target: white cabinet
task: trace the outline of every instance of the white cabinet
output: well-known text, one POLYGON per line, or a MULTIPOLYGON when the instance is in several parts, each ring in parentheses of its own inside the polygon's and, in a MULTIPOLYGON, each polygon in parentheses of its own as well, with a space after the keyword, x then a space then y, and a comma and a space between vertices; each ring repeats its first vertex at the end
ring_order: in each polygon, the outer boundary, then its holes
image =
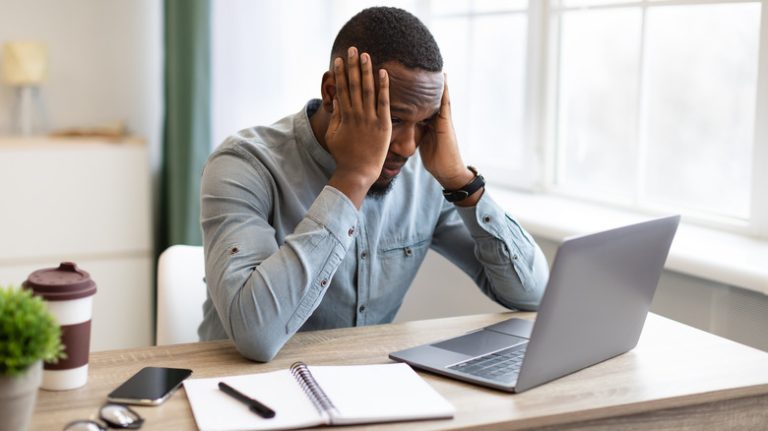
POLYGON ((0 137, 0 284, 21 284, 34 269, 57 266, 61 261, 72 261, 91 274, 98 288, 94 301, 91 347, 93 351, 151 345, 152 340, 153 304, 153 246, 152 241, 149 157, 146 145, 141 140, 127 139, 118 141, 89 138, 21 138, 0 137))

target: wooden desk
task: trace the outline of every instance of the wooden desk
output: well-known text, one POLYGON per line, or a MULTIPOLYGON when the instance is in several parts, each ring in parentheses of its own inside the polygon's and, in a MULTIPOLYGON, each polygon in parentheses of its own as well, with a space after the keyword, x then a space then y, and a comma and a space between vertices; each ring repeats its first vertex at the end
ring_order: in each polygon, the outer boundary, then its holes
MULTIPOLYGON (((454 419, 370 425, 361 427, 343 427, 344 431, 363 429, 390 430, 492 429, 623 430, 649 429, 658 430, 683 430, 768 429, 768 354, 715 336, 655 315, 650 315, 638 347, 626 354, 520 394, 507 394, 424 373, 423 377, 454 404, 457 411, 454 419)), ((32 425, 33 430, 60 430, 68 421, 94 416, 110 390, 144 366, 165 366, 194 369, 193 378, 264 372, 286 368, 297 359, 312 364, 357 364, 386 363, 389 352, 458 334, 511 317, 510 312, 412 322, 399 324, 301 333, 295 336, 270 364, 257 364, 243 359, 228 341, 198 343, 92 353, 88 384, 82 389, 60 392, 40 391, 32 425)), ((196 430, 185 392, 181 390, 160 407, 138 407, 137 411, 147 419, 142 430, 196 430)), ((533 313, 517 313, 517 317, 534 318, 533 313)))

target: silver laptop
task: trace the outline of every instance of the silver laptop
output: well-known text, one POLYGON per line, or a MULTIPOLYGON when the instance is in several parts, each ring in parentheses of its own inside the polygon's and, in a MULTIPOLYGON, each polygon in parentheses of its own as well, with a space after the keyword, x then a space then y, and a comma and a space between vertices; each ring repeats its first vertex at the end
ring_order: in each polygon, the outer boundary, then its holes
POLYGON ((606 231, 567 239, 560 245, 552 265, 549 281, 535 322, 513 318, 458 337, 391 353, 390 358, 429 371, 485 386, 512 392, 520 392, 577 371, 628 351, 637 344, 675 233, 680 220, 680 216, 670 216, 606 231))

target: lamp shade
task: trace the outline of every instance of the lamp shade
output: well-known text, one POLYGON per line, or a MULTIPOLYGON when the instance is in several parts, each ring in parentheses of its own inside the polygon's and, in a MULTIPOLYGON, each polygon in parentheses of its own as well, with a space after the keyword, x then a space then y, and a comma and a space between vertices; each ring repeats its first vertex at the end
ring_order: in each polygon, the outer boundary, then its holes
POLYGON ((2 63, 3 78, 6 83, 14 86, 35 85, 42 83, 46 76, 48 67, 47 48, 44 44, 37 42, 9 42, 4 44, 3 49, 2 63))

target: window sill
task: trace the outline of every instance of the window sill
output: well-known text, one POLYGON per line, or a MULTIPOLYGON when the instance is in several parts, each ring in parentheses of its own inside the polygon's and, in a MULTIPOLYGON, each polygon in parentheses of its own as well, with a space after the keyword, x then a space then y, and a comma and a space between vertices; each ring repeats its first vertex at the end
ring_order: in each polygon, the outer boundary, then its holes
MULTIPOLYGON (((768 294, 768 265, 764 259, 768 254, 768 241, 681 223, 664 268, 669 270, 709 280, 768 294)), ((649 219, 643 215, 589 204, 551 195, 515 191, 489 186, 490 192, 494 200, 514 217, 534 236, 557 242, 569 236, 585 234, 649 219)))

